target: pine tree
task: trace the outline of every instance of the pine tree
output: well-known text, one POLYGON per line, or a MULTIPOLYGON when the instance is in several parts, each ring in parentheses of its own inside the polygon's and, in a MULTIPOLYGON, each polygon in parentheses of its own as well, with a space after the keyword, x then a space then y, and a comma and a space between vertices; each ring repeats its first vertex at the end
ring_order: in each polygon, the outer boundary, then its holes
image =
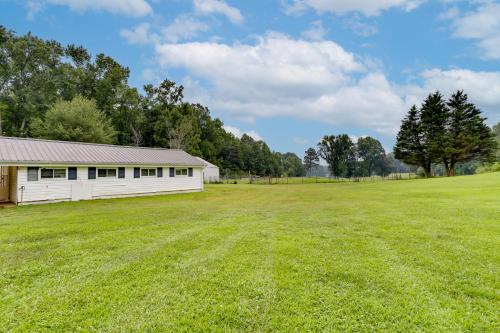
POLYGON ((455 166, 457 162, 464 162, 474 160, 487 162, 493 160, 496 147, 496 143, 494 137, 489 128, 485 123, 485 118, 481 117, 481 111, 473 104, 468 101, 468 96, 462 91, 458 91, 452 95, 447 103, 450 110, 449 118, 447 124, 447 134, 443 145, 444 147, 443 162, 448 176, 453 176, 455 173, 455 166))
POLYGON ((310 148, 305 151, 304 162, 304 166, 307 174, 309 175, 312 169, 313 169, 319 165, 319 156, 317 152, 314 148, 310 148))
POLYGON ((394 154, 395 158, 402 161, 407 164, 423 167, 426 177, 429 177, 431 173, 431 165, 432 161, 430 159, 423 141, 422 131, 421 131, 419 115, 421 111, 414 105, 409 111, 407 115, 403 120, 400 130, 397 136, 396 145, 394 149, 394 154))

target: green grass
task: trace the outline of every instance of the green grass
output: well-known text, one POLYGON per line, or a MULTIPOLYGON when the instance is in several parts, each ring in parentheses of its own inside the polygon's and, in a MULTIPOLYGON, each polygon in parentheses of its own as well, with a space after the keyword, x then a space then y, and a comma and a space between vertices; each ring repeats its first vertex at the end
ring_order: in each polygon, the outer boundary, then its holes
MULTIPOLYGON (((257 185, 296 184, 306 184, 329 183, 356 182, 367 182, 391 180, 406 180, 419 178, 415 173, 395 173, 384 177, 378 176, 367 177, 345 178, 321 177, 283 177, 279 178, 275 177, 270 178, 268 177, 257 177, 252 179, 252 184, 257 185)), ((226 184, 250 184, 250 177, 232 178, 227 178, 221 177, 221 183, 226 184)))
POLYGON ((105 332, 210 331, 400 331, 455 331, 500 332, 500 173, 465 177, 365 183, 313 184, 280 186, 248 185, 210 185, 205 193, 32 206, 0 210, 0 331, 101 331, 105 332))

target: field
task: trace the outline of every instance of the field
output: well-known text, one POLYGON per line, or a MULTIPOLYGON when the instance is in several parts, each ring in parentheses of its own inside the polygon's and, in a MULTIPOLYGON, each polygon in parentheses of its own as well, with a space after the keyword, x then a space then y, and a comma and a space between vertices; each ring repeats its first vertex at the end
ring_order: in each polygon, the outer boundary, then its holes
POLYGON ((0 331, 102 331, 107 332, 156 331, 357 331, 499 332, 500 326, 500 173, 446 179, 412 180, 352 183, 275 185, 210 185, 204 193, 31 206, 0 210, 0 331))

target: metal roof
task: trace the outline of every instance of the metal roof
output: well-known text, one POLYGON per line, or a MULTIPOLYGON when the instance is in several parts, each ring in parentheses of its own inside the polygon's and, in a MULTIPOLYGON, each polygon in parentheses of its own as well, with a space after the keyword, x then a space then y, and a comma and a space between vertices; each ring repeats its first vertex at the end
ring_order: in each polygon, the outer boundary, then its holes
POLYGON ((4 137, 0 137, 0 164, 57 164, 80 165, 168 165, 191 166, 203 166, 203 163, 196 158, 181 150, 171 149, 148 148, 84 143, 22 138, 4 137))
POLYGON ((194 157, 197 159, 201 162, 207 167, 212 168, 219 168, 219 167, 199 157, 194 157))

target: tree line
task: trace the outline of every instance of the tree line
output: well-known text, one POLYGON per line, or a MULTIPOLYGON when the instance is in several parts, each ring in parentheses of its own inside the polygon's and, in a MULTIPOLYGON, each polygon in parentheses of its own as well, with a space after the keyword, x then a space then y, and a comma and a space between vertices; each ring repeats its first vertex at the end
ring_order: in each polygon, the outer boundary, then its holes
POLYGON ((157 85, 146 84, 142 92, 128 85, 130 70, 104 54, 99 54, 94 57, 82 46, 72 45, 64 46, 55 41, 39 39, 31 34, 18 35, 0 25, 0 135, 150 147, 179 148, 219 166, 223 174, 249 174, 263 176, 301 176, 306 173, 299 157, 292 153, 273 152, 264 141, 254 139, 247 135, 238 138, 224 130, 222 120, 211 117, 209 109, 201 104, 184 101, 184 88, 167 79, 157 85))
POLYGON ((468 96, 462 91, 457 91, 447 100, 438 92, 428 95, 421 107, 413 106, 403 120, 394 149, 395 157, 409 164, 422 168, 426 177, 432 176, 431 169, 434 164, 443 166, 448 177, 455 175, 457 163, 475 162, 493 162, 495 158, 497 143, 494 132, 485 123, 486 118, 482 117, 480 109, 468 100, 468 96))
POLYGON ((385 150, 380 142, 376 139, 368 136, 358 138, 355 143, 347 134, 341 134, 339 135, 326 135, 320 142, 317 149, 311 147, 306 150, 304 158, 304 166, 308 175, 319 166, 320 157, 327 163, 330 175, 336 177, 344 177, 348 178, 357 177, 366 177, 374 175, 379 175, 384 176, 396 170, 395 163, 391 160, 391 156, 386 155, 385 150))

